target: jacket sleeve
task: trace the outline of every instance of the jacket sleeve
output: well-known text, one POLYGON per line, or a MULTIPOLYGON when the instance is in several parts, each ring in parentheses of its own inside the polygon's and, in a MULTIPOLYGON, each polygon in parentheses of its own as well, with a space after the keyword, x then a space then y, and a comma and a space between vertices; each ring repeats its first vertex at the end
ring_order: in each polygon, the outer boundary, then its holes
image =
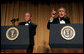
POLYGON ((48 20, 47 29, 50 29, 50 24, 54 23, 49 21, 48 20))
POLYGON ((67 20, 67 24, 71 24, 70 19, 71 18, 67 18, 66 22, 67 20))
POLYGON ((33 28, 29 28, 31 29, 32 36, 33 36, 37 33, 36 32, 37 25, 34 25, 33 28))
POLYGON ((25 22, 21 22, 17 25, 25 25, 25 22))
POLYGON ((21 25, 21 23, 20 23, 17 25, 21 25))

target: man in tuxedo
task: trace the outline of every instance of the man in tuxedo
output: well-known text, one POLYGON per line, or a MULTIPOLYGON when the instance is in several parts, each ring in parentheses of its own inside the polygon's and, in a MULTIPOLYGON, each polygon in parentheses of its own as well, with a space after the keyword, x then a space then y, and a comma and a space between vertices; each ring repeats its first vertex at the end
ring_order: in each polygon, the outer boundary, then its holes
POLYGON ((70 24, 70 20, 69 17, 66 16, 66 9, 62 7, 58 9, 58 15, 55 19, 56 11, 53 9, 51 13, 51 17, 49 21, 48 20, 47 28, 50 29, 50 24, 70 24))
POLYGON ((36 29, 37 25, 31 22, 32 14, 30 13, 25 13, 25 21, 27 22, 20 22, 19 25, 29 26, 29 31, 30 43, 29 47, 27 51, 28 53, 32 53, 33 52, 34 40, 34 36, 36 33, 36 29))

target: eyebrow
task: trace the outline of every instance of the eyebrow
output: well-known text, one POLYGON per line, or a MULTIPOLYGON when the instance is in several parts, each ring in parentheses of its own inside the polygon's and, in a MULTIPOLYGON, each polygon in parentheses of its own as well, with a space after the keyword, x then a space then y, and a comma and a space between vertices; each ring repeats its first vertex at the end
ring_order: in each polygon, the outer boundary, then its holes
POLYGON ((66 11, 64 10, 58 10, 61 11, 66 11))

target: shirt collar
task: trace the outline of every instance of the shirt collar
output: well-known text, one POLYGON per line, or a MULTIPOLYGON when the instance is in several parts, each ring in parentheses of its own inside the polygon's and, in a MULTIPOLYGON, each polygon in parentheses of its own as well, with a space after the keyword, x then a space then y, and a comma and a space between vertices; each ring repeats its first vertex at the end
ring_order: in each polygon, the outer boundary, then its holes
POLYGON ((31 21, 27 21, 29 22, 25 22, 27 23, 31 23, 31 21))
POLYGON ((30 21, 27 23, 31 23, 31 21, 30 21))

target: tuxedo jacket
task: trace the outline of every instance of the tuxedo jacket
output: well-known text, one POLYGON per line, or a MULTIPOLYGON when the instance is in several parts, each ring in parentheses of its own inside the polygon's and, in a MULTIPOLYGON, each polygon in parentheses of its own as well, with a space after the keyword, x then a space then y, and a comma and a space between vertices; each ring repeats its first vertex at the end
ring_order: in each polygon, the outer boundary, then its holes
MULTIPOLYGON (((59 17, 56 18, 55 17, 51 23, 50 20, 48 21, 47 28, 50 29, 50 24, 60 24, 59 17)), ((66 18, 62 17, 64 18, 60 18, 60 20, 64 20, 65 22, 65 24, 70 24, 70 20, 67 16, 66 18)))
MULTIPOLYGON (((36 29, 37 25, 31 22, 30 22, 28 26, 29 26, 29 36, 30 40, 29 40, 31 45, 34 45, 34 36, 36 33, 36 29)), ((25 26, 26 22, 20 22, 19 25, 21 25, 25 26)))

